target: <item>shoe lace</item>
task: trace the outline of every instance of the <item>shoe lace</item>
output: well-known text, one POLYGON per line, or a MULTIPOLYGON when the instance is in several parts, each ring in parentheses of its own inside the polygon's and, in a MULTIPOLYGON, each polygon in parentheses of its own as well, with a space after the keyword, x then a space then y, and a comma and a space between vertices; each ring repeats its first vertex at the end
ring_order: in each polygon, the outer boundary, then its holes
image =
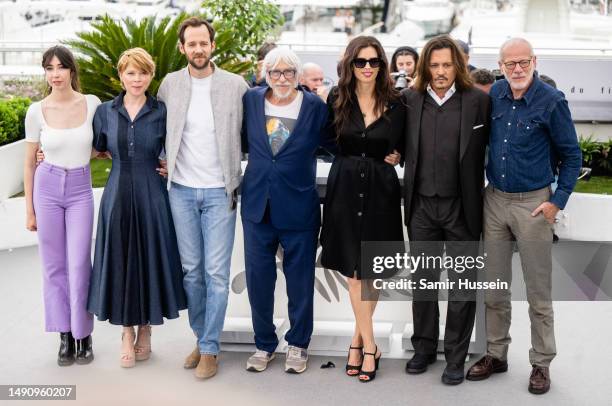
POLYGON ((269 353, 267 351, 261 350, 258 349, 253 356, 255 358, 259 358, 266 359, 269 357, 269 353))
POLYGON ((544 369, 539 367, 534 367, 532 371, 531 376, 532 378, 541 379, 546 379, 545 372, 544 374, 544 369))
POLYGON ((300 359, 302 356, 302 349, 298 347, 292 346, 291 345, 288 349, 288 358, 296 359, 300 359))

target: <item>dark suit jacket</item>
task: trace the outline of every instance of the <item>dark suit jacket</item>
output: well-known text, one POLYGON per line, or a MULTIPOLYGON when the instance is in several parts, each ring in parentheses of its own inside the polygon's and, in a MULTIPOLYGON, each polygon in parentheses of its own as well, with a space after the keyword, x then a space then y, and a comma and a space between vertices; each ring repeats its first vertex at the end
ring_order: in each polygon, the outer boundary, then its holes
POLYGON ((318 228, 320 224, 320 201, 316 186, 316 152, 319 146, 329 146, 335 143, 335 139, 329 139, 329 132, 325 131, 328 113, 326 104, 316 95, 299 88, 304 93, 301 108, 293 131, 276 155, 272 153, 266 128, 265 113, 265 96, 268 86, 249 89, 243 97, 244 112, 243 127, 243 151, 250 154, 242 183, 241 208, 241 218, 257 223, 262 221, 268 202, 270 206, 270 219, 274 227, 287 230, 305 230, 318 228))
MULTIPOLYGON (((473 88, 461 92, 460 166, 460 184, 462 205, 469 230, 476 236, 480 236, 482 228, 484 173, 485 150, 488 143, 490 128, 490 99, 487 94, 477 89, 473 88)), ((405 225, 409 226, 413 199, 415 192, 416 171, 419 160, 419 147, 421 119, 425 94, 410 89, 402 91, 408 107, 408 112, 406 116, 406 141, 404 177, 404 210, 405 225)))

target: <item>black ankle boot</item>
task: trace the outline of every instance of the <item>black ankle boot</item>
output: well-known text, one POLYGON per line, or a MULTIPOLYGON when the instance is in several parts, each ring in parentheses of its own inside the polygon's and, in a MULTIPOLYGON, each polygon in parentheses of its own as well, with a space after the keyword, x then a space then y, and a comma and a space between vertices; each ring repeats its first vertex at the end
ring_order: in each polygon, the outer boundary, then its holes
POLYGON ((92 339, 90 335, 82 339, 76 339, 76 363, 81 365, 90 363, 94 357, 92 347, 92 339))
POLYGON ((59 366, 67 366, 72 365, 75 361, 75 341, 70 331, 66 333, 60 333, 60 345, 57 362, 59 366))

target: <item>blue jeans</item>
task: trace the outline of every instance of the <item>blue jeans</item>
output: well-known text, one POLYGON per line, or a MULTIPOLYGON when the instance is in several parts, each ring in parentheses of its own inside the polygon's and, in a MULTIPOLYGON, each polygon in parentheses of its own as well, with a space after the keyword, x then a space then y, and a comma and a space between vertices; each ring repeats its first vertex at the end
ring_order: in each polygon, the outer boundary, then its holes
POLYGON ((224 188, 196 189, 173 183, 169 193, 170 204, 177 236, 179 251, 184 275, 183 284, 187 299, 190 325, 198 339, 200 353, 216 355, 220 350, 219 339, 223 326, 228 301, 231 258, 235 233, 236 209, 230 209, 229 200, 224 188))

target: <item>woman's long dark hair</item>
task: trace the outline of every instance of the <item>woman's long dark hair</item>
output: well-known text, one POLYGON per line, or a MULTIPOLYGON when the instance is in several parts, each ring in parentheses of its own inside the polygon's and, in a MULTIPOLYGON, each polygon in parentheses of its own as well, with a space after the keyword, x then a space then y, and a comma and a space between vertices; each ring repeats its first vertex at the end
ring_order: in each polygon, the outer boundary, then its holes
MULTIPOLYGON (((54 56, 58 58, 63 67, 70 69, 71 73, 71 85, 72 89, 79 92, 80 90, 80 84, 78 72, 78 66, 75 58, 72 52, 67 48, 65 46, 57 45, 46 50, 42 57, 42 67, 45 69, 51 62, 54 56)), ((51 91, 51 87, 48 85, 46 92, 48 95, 51 91)))
POLYGON ((357 81, 353 73, 353 61, 357 58, 360 51, 365 48, 370 47, 375 49, 378 57, 381 61, 376 78, 374 95, 375 99, 374 111, 379 117, 383 114, 388 103, 399 100, 400 96, 399 92, 394 88, 393 82, 390 76, 388 62, 383 47, 377 39, 371 36, 359 36, 350 41, 347 47, 343 58, 340 63, 340 76, 336 93, 336 99, 333 105, 334 111, 334 126, 338 135, 340 133, 345 124, 349 121, 353 103, 358 103, 355 92, 357 81))

